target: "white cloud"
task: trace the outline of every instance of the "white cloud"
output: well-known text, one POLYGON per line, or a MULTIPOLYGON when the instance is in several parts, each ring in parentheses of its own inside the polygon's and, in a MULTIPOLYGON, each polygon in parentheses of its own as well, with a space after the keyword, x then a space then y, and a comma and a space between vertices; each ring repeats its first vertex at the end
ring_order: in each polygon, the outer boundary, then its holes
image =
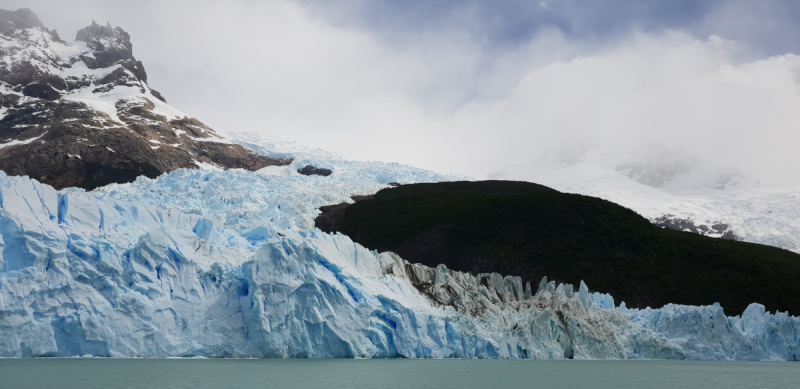
MULTIPOLYGON (((800 140, 800 95, 796 79, 800 65, 798 56, 788 55, 741 62, 738 44, 715 36, 700 41, 680 32, 635 35, 598 46, 570 40, 556 31, 545 31, 523 46, 495 47, 480 39, 447 29, 413 33, 414 39, 385 42, 365 31, 333 26, 292 2, 140 2, 125 7, 84 0, 80 11, 58 13, 58 3, 27 1, 48 26, 57 18, 70 21, 61 23, 76 29, 95 19, 122 26, 131 33, 137 58, 143 60, 150 75, 151 86, 162 91, 171 103, 218 129, 258 131, 337 151, 351 158, 397 161, 441 171, 467 173, 481 178, 508 165, 534 162, 539 154, 575 142, 609 149, 638 150, 654 148, 672 148, 698 153, 719 164, 731 164, 766 180, 796 183, 800 177, 800 155, 795 149, 800 140), (46 13, 35 6, 48 4, 46 13)), ((59 25, 62 37, 72 36, 59 25)))
POLYGON ((787 182, 800 178, 800 157, 792 150, 800 139, 800 112, 796 108, 800 102, 796 80, 800 66, 800 58, 793 55, 774 57, 749 63, 735 64, 725 51, 719 51, 719 40, 697 41, 676 32, 660 36, 638 36, 606 52, 531 69, 504 99, 488 104, 472 104, 458 112, 456 124, 467 131, 492 135, 476 145, 492 156, 490 170, 498 165, 534 162, 539 154, 569 142, 590 143, 605 149, 638 150, 655 148, 678 149, 700 154, 717 163, 734 165, 761 178, 787 182))

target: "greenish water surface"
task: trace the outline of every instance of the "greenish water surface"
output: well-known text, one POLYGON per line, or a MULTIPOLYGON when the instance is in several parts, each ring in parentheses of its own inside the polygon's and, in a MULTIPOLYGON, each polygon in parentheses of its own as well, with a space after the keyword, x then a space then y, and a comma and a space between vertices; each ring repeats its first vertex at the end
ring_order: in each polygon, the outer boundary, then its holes
POLYGON ((554 387, 579 388, 800 388, 800 364, 788 362, 633 361, 521 360, 276 360, 147 359, 0 359, 0 388, 273 388, 550 388, 554 387))

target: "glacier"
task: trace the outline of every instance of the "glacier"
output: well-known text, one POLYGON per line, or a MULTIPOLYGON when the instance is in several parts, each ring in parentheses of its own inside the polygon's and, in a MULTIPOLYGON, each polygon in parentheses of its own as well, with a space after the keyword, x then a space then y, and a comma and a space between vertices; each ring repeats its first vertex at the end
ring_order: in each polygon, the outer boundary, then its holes
POLYGON ((178 170, 154 179, 140 178, 135 183, 111 185, 91 192, 71 188, 58 191, 27 177, 0 177, 0 357, 78 356, 131 357, 232 357, 491 358, 658 358, 736 360, 797 360, 800 343, 800 319, 784 313, 771 313, 754 303, 740 316, 727 316, 719 305, 701 307, 670 305, 657 309, 629 309, 606 294, 591 292, 585 284, 575 286, 544 280, 538 285, 522 284, 521 278, 494 274, 472 274, 408 263, 393 253, 370 251, 340 234, 326 234, 312 227, 317 206, 346 201, 351 194, 372 193, 392 182, 444 181, 453 178, 396 164, 354 163, 329 159, 332 177, 301 176, 288 167, 280 172, 178 170))

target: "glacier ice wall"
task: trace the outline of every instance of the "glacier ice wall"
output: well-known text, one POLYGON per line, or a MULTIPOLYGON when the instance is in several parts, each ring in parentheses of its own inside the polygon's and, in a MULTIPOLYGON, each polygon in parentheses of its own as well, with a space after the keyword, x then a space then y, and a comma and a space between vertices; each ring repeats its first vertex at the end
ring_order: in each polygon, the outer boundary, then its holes
POLYGON ((755 303, 740 317, 727 317, 720 306, 695 307, 671 305, 658 309, 633 310, 615 306, 612 296, 590 292, 584 283, 575 291, 573 286, 544 282, 537 286, 523 285, 519 278, 488 274, 469 274, 411 264, 391 253, 374 253, 344 237, 301 227, 314 213, 310 207, 293 208, 284 204, 316 201, 315 193, 327 191, 341 197, 352 186, 337 192, 312 179, 268 180, 253 173, 181 171, 92 194, 71 188, 59 192, 26 177, 0 176, 0 357, 96 355, 101 356, 315 357, 498 358, 674 358, 762 360, 797 360, 800 332, 800 320, 782 313, 771 314, 755 303), (283 196, 287 201, 265 209, 259 207, 283 196))
POLYGON ((306 230, 314 227, 314 220, 321 206, 351 201, 350 195, 369 195, 387 187, 394 182, 405 184, 411 183, 448 181, 465 177, 436 174, 432 172, 403 165, 378 162, 357 162, 334 159, 324 162, 317 157, 300 156, 289 166, 271 166, 256 174, 242 170, 215 171, 205 170, 180 169, 153 179, 142 176, 132 183, 124 184, 113 184, 99 188, 90 195, 102 200, 112 200, 147 204, 213 219, 222 227, 239 231, 267 225, 283 230, 306 230), (329 177, 299 175, 295 170, 310 162, 334 171, 329 177))

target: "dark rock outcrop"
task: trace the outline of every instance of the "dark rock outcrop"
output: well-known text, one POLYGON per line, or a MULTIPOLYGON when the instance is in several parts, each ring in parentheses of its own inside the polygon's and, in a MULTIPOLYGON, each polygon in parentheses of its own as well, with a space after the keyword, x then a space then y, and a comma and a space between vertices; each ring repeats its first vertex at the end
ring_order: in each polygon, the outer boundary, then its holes
POLYGON ((329 233, 333 233, 342 229, 340 224, 346 209, 351 204, 347 203, 342 203, 333 205, 325 206, 320 207, 320 213, 315 220, 315 226, 324 232, 329 233))
MULTIPOLYGON (((341 221, 344 216, 346 209, 353 204, 347 203, 343 203, 332 205, 320 207, 320 213, 315 220, 315 226, 324 232, 331 233, 341 230, 341 221)), ((374 195, 368 195, 364 196, 351 196, 351 199, 355 202, 374 199, 374 195)))
POLYGON ((325 176, 325 177, 329 176, 333 173, 330 169, 320 168, 315 167, 311 165, 307 165, 302 168, 297 170, 298 173, 304 175, 308 176, 313 175, 325 176))
POLYGON ((729 225, 722 223, 717 223, 710 226, 703 224, 696 224, 693 220, 689 219, 679 218, 669 214, 653 219, 652 222, 657 226, 673 230, 689 232, 707 236, 718 237, 722 239, 739 241, 741 240, 733 231, 728 229, 729 225))
POLYGON ((165 103, 167 103, 167 101, 161 94, 161 93, 153 89, 150 89, 150 93, 155 97, 161 101, 165 103))
POLYGON ((285 165, 292 161, 261 156, 240 146, 220 142, 211 129, 195 119, 168 120, 152 111, 153 103, 141 105, 119 104, 118 115, 122 122, 118 123, 108 116, 98 116, 80 103, 63 101, 53 102, 39 100, 41 102, 24 104, 11 111, 0 123, 0 139, 16 139, 27 143, 0 148, 0 169, 11 175, 27 175, 57 188, 75 186, 91 189, 113 182, 120 183, 133 181, 139 174, 151 177, 180 168, 197 168, 199 163, 206 163, 225 168, 240 168, 255 170, 272 165, 285 165))
POLYGON ((23 95, 30 97, 42 99, 52 101, 59 99, 62 95, 54 89, 48 84, 27 84, 21 91, 23 95))

